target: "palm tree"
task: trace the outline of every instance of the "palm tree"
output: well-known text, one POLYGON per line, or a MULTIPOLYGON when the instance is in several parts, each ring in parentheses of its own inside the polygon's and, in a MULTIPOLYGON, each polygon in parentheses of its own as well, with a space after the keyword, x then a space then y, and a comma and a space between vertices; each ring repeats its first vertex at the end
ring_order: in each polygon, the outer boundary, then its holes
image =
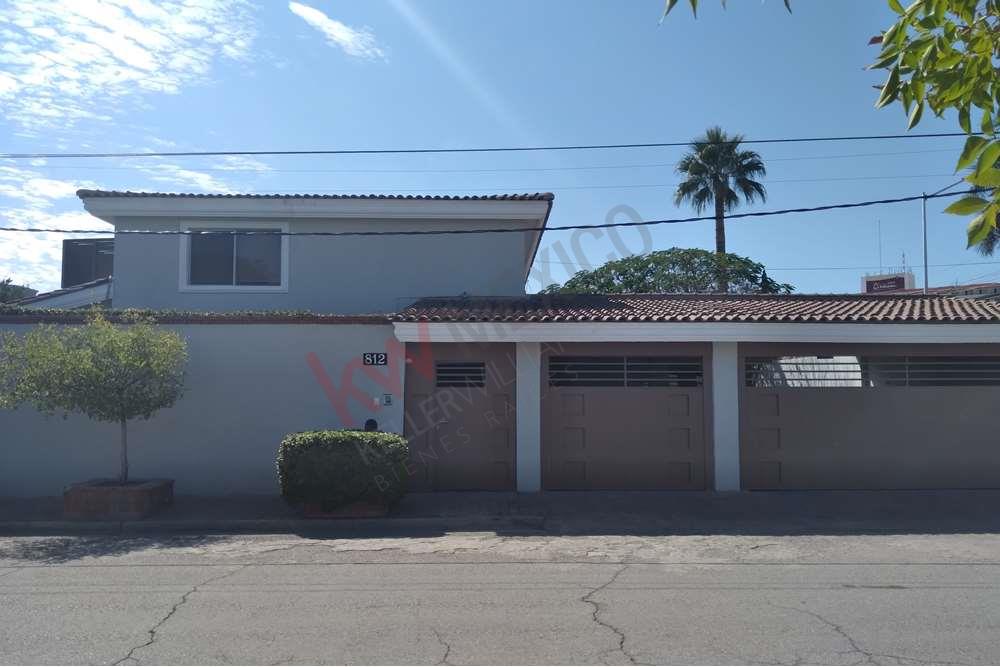
POLYGON ((992 256, 1000 245, 1000 232, 997 227, 993 227, 989 232, 985 238, 977 245, 977 250, 984 256, 992 256))
MULTIPOLYGON (((754 151, 740 149, 743 135, 727 135, 720 127, 716 126, 708 129, 703 137, 694 140, 690 146, 690 151, 677 163, 676 172, 684 177, 684 181, 678 185, 675 195, 675 204, 690 203, 697 213, 702 212, 710 203, 714 204, 716 232, 716 251, 720 256, 726 254, 725 223, 725 213, 734 209, 739 205, 741 196, 749 204, 759 199, 766 202, 766 189, 757 179, 766 175, 766 169, 760 155, 754 151)), ((724 272, 720 272, 718 286, 721 292, 728 292, 728 283, 724 272)))

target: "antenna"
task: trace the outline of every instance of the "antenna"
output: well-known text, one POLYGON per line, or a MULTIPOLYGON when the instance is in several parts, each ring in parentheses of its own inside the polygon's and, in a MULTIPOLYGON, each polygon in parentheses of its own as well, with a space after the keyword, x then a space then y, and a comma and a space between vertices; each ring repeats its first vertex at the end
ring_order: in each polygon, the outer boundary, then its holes
POLYGON ((879 274, 883 273, 883 264, 882 243, 881 224, 881 220, 877 218, 877 238, 878 254, 879 274))

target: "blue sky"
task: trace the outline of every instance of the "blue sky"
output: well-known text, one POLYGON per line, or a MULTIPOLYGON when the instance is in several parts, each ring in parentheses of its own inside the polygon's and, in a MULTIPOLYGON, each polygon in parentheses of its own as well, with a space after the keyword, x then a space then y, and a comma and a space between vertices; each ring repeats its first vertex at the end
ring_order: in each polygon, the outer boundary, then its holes
MULTIPOLYGON (((779 1, 730 0, 728 10, 706 0, 696 21, 683 3, 660 25, 663 0, 574 0, 470 2, 466 0, 267 1, 189 0, 155 3, 139 0, 0 0, 0 152, 451 147, 676 141, 691 139, 713 123, 752 138, 901 133, 906 125, 900 109, 874 110, 876 74, 863 69, 875 54, 867 39, 891 22, 892 14, 883 0, 795 0, 790 16, 779 1)), ((550 225, 602 223, 616 207, 629 207, 645 219, 691 215, 671 202, 679 148, 550 153, 239 158, 0 161, 0 212, 8 226, 107 228, 85 214, 73 193, 77 187, 204 192, 380 192, 461 194, 552 190, 556 198, 550 225)), ((902 256, 920 273, 920 208, 918 203, 729 223, 729 250, 766 263, 772 276, 807 292, 857 291, 861 275, 879 269, 879 225, 884 266, 900 265, 902 256)), ((949 185, 960 139, 911 140, 756 146, 768 165, 768 203, 745 209, 784 208, 919 194, 949 185)), ((622 252, 676 247, 714 247, 711 222, 622 232, 617 244, 604 232, 546 234, 529 291, 622 252)), ((944 201, 929 205, 931 284, 1000 279, 1000 262, 964 249, 964 220, 941 214, 944 201)), ((0 273, 43 290, 59 281, 60 235, 0 234, 0 273)), ((956 124, 929 117, 919 131, 952 131, 956 124)))

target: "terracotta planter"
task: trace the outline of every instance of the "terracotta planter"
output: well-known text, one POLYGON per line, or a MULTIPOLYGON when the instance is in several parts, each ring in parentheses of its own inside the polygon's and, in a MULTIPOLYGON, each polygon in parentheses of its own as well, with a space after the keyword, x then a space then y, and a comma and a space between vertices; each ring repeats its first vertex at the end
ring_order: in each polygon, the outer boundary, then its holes
POLYGON ((174 481, 166 479, 138 480, 122 487, 117 480, 107 479, 97 479, 70 485, 64 492, 64 516, 69 519, 94 520, 136 520, 144 518, 172 504, 174 481))
POLYGON ((323 510, 319 504, 311 503, 305 503, 302 507, 302 513, 305 518, 312 519, 342 519, 375 518, 387 516, 389 510, 388 506, 365 502, 356 502, 331 510, 323 510))

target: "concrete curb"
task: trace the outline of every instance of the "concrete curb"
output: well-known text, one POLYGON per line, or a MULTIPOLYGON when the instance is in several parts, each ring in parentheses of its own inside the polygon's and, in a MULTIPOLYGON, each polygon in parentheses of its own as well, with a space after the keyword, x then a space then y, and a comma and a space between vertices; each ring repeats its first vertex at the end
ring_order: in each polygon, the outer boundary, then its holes
POLYGON ((442 532, 515 528, 543 532, 545 518, 539 515, 507 515, 509 516, 393 517, 366 519, 227 519, 187 520, 151 519, 136 521, 0 521, 0 535, 13 536, 198 534, 207 533, 232 534, 284 534, 381 532, 436 531, 442 532))

